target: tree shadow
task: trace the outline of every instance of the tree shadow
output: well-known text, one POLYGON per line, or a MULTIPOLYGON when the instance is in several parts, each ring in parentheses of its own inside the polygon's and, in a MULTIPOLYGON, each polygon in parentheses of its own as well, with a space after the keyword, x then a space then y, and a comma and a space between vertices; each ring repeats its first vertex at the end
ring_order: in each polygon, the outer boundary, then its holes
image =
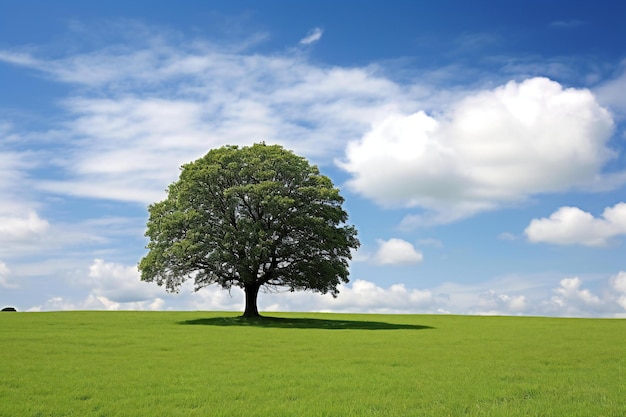
POLYGON ((311 318, 293 318, 271 317, 264 316, 259 318, 227 317, 223 317, 201 318, 179 322, 179 324, 186 325, 232 326, 243 326, 269 328, 312 329, 339 330, 413 330, 434 329, 433 327, 420 325, 404 324, 400 324, 372 321, 350 320, 330 320, 311 318))

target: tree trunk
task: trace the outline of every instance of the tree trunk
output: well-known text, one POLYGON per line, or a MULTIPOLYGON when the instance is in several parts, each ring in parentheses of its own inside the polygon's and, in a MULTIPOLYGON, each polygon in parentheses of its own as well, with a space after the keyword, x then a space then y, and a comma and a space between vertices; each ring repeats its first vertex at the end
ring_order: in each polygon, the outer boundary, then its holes
POLYGON ((258 294, 260 287, 258 284, 249 284, 244 287, 245 297, 245 310, 242 317, 247 318, 256 318, 260 317, 257 306, 257 302, 258 294))

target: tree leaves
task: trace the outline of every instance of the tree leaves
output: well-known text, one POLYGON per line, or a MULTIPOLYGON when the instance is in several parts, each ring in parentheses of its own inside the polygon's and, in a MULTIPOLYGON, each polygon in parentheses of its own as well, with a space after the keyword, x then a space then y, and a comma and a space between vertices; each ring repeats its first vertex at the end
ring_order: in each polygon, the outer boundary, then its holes
POLYGON ((151 205, 146 234, 150 241, 147 247, 149 251, 139 264, 143 280, 165 285, 168 291, 176 291, 186 279, 194 279, 196 289, 215 283, 227 289, 234 285, 239 287, 282 286, 293 290, 312 290, 337 295, 337 284, 348 281, 348 261, 351 257, 351 250, 359 246, 356 229, 346 224, 348 216, 341 206, 344 201, 330 179, 320 174, 318 168, 309 164, 307 160, 277 145, 269 146, 263 143, 247 147, 227 146, 212 150, 196 161, 183 165, 179 180, 168 187, 168 199, 151 205))

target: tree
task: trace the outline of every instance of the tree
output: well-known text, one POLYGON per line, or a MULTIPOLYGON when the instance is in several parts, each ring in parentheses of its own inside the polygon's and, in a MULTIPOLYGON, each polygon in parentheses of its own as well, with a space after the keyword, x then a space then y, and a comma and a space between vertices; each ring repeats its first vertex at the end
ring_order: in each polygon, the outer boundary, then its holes
POLYGON ((146 235, 150 240, 147 246, 148 253, 139 263, 142 280, 164 285, 169 292, 177 292, 184 281, 193 278, 196 291, 211 284, 217 284, 229 291, 234 285, 245 291, 245 310, 242 317, 258 317, 257 299, 260 288, 287 287, 290 291, 311 290, 336 297, 339 283, 348 283, 348 262, 351 258, 351 250, 359 246, 356 228, 346 224, 349 215, 342 209, 343 199, 329 178, 323 175, 305 159, 279 146, 261 143, 248 147, 227 146, 209 151, 204 157, 182 166, 179 180, 169 186, 167 198, 150 206, 146 235))

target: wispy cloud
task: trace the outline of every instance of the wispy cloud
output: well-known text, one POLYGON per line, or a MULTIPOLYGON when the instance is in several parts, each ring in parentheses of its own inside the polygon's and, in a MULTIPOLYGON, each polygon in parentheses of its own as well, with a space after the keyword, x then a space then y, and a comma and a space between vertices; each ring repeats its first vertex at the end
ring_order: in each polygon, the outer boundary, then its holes
MULTIPOLYGON (((53 59, 35 58, 24 52, 6 53, 0 57, 13 64, 34 67, 61 82, 83 84, 86 88, 65 100, 66 119, 56 132, 66 138, 66 151, 53 160, 63 179, 41 180, 36 186, 49 192, 146 203, 162 197, 165 186, 176 178, 179 165, 202 155, 208 149, 225 144, 247 144, 261 140, 279 143, 324 164, 339 156, 349 142, 341 167, 351 173, 350 189, 387 206, 421 207, 428 210, 424 215, 406 217, 403 226, 448 223, 544 192, 561 191, 599 181, 604 164, 613 156, 606 144, 614 129, 610 113, 596 102, 592 93, 584 89, 567 89, 545 78, 532 78, 520 83, 511 82, 495 89, 456 95, 434 113, 419 111, 423 104, 416 97, 435 96, 434 87, 423 85, 402 86, 372 68, 317 67, 298 54, 264 55, 228 51, 206 43, 191 42, 185 46, 161 36, 160 41, 134 47, 114 47, 53 59)), ((319 38, 322 32, 317 28, 307 38, 319 38)))
POLYGON ((496 46, 502 42, 501 36, 491 33, 463 33, 453 41, 451 49, 452 53, 460 55, 465 55, 496 46))
MULTIPOLYGON (((502 58, 505 68, 494 73, 452 61, 424 72, 411 67, 409 76, 392 77, 388 63, 349 67, 320 65, 309 60, 302 50, 320 40, 325 32, 315 27, 299 42, 302 47, 270 53, 252 50, 264 33, 237 44, 190 38, 138 24, 112 26, 120 34, 101 33, 112 28, 82 28, 84 36, 95 36, 83 45, 13 48, 0 52, 1 63, 33 70, 48 81, 63 84, 68 95, 53 102, 60 105, 48 125, 35 133, 28 126, 17 132, 7 114, 0 115, 0 238, 3 244, 0 279, 5 288, 33 277, 46 283, 36 309, 72 308, 143 309, 241 309, 243 295, 214 288, 175 297, 138 284, 133 260, 146 242, 142 236, 146 204, 164 198, 164 188, 179 175, 179 166, 223 144, 245 145, 262 140, 284 145, 325 168, 339 160, 344 172, 328 169, 349 182, 350 190, 386 206, 404 207, 403 227, 449 223, 485 211, 513 205, 539 194, 589 188, 613 189, 626 183, 626 172, 605 172, 615 153, 608 147, 619 109, 626 109, 620 88, 626 79, 623 75, 593 90, 568 87, 535 74, 551 74, 559 80, 571 65, 567 59, 502 58), (95 206, 124 212, 130 219, 86 219, 95 206), (56 283, 66 280, 85 283, 81 295, 55 294, 56 283), (59 204, 78 204, 80 219, 58 220, 59 204), (130 244, 118 245, 118 240, 132 241, 137 252, 117 256, 130 244), (110 204, 110 200, 132 204, 110 204)), ((599 289, 588 287, 586 277, 560 284, 561 276, 545 279, 542 298, 528 289, 491 282, 463 287, 451 285, 417 289, 400 284, 385 286, 356 277, 337 300, 314 294, 262 294, 261 303, 265 309, 382 312, 444 312, 494 314, 585 314, 582 301, 599 299, 611 308, 591 310, 592 314, 623 314, 626 296, 621 278, 599 289)), ((397 238, 379 242, 379 251, 366 257, 385 265, 416 264, 424 257, 412 243, 397 238)), ((465 34, 450 45, 472 53, 501 41, 487 34, 465 34)), ((580 238, 578 242, 608 243, 617 236, 604 234, 580 238)), ((440 247, 442 242, 414 240, 417 245, 440 247)), ((607 217, 592 216, 592 226, 609 221, 607 217)), ((570 23, 554 27, 575 27, 570 23)))
POLYGON ((579 27, 585 25, 586 23, 585 21, 576 19, 572 19, 570 20, 560 20, 554 21, 549 24, 549 26, 553 28, 566 29, 570 29, 579 27))
POLYGON ((23 53, 12 64, 32 67, 63 83, 77 83, 86 87, 64 100, 65 120, 54 132, 64 138, 64 151, 47 162, 63 174, 53 179, 40 179, 34 186, 49 192, 80 196, 146 203, 162 198, 165 187, 176 178, 180 164, 199 157, 209 149, 226 144, 248 144, 262 140, 279 143, 322 164, 332 163, 333 157, 339 155, 347 138, 358 138, 368 129, 370 121, 390 106, 403 108, 410 100, 399 85, 376 73, 374 68, 321 68, 310 64, 298 54, 264 55, 225 51, 213 45, 196 43, 180 45, 174 41, 158 43, 145 48, 115 47, 55 59, 29 58, 23 53))
POLYGON ((317 42, 321 39, 324 32, 321 28, 317 27, 309 31, 309 32, 306 37, 302 38, 299 42, 300 45, 310 45, 317 42))

